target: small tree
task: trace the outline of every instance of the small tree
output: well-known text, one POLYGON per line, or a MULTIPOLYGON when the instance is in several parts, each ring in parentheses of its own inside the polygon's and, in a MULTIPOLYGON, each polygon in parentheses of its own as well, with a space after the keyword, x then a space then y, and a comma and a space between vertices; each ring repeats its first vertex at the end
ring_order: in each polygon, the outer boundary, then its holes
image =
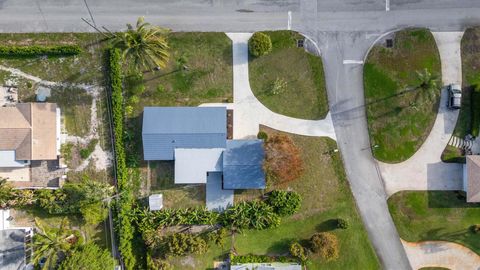
POLYGON ((347 229, 349 226, 349 224, 347 220, 340 218, 338 218, 337 220, 336 218, 337 228, 342 229, 347 229))
POLYGON ((268 54, 272 49, 272 44, 271 40, 269 36, 261 32, 255 32, 249 41, 249 48, 250 54, 251 54, 256 57, 257 57, 268 54))
POLYGON ((290 254, 294 257, 298 259, 303 263, 307 260, 307 256, 305 250, 303 246, 297 242, 295 242, 290 245, 290 254))
POLYGON ((317 233, 312 236, 310 240, 311 247, 313 252, 318 253, 322 256, 321 257, 328 261, 337 259, 339 255, 339 247, 337 238, 334 234, 326 232, 317 233))

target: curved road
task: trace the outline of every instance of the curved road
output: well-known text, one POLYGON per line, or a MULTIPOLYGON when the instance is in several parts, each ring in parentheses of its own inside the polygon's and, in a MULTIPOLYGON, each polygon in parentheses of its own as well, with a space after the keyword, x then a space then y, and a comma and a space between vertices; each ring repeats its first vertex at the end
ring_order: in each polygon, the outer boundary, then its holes
POLYGON ((269 29, 286 29, 288 26, 307 35, 317 42, 322 51, 331 113, 339 146, 341 150, 348 178, 361 215, 378 256, 386 269, 410 269, 410 265, 387 208, 384 186, 375 161, 371 154, 364 106, 362 61, 366 56, 370 47, 381 34, 397 29, 413 26, 426 27, 436 31, 460 31, 470 25, 480 25, 480 1, 476 0, 283 0, 125 0, 0 0, 0 32, 70 32, 95 31, 79 18, 85 18, 99 26, 105 26, 111 30, 124 30, 126 22, 134 23, 138 16, 145 16, 149 22, 166 26, 174 30, 195 31, 246 32, 269 29))

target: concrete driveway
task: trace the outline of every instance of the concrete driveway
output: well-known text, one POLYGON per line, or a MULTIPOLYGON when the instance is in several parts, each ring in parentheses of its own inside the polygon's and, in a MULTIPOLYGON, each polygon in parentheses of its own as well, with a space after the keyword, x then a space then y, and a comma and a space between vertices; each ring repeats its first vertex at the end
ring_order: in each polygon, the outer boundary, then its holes
POLYGON ((233 103, 234 112, 233 116, 234 122, 234 132, 233 137, 238 139, 252 137, 256 137, 259 130, 259 125, 265 125, 272 128, 283 131, 296 134, 310 136, 324 136, 329 137, 335 140, 336 138, 332 120, 330 114, 327 114, 326 118, 321 120, 307 120, 294 118, 278 114, 273 112, 264 106, 254 95, 250 87, 249 79, 248 60, 248 41, 252 34, 250 33, 227 33, 228 37, 232 40, 233 50, 233 65, 234 87, 234 105, 233 103))
MULTIPOLYGON (((448 94, 446 89, 442 89, 441 99, 438 113, 433 127, 429 135, 426 140, 417 152, 410 158, 404 162, 396 164, 388 164, 379 162, 380 170, 384 181, 387 194, 389 196, 401 190, 458 190, 462 189, 462 165, 454 163, 443 163, 441 160, 441 155, 449 140, 453 132, 458 116, 458 110, 451 110, 447 108, 447 102, 448 94)), ((443 85, 447 85, 451 83, 462 83, 460 42, 464 32, 433 32, 440 54, 442 70, 442 81, 443 85)))

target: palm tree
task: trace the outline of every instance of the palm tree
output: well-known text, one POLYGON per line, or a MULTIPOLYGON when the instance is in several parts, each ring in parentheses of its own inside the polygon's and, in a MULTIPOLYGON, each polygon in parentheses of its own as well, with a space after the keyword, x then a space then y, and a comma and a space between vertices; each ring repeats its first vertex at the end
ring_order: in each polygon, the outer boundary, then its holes
POLYGON ((59 262, 65 258, 67 252, 78 243, 78 238, 69 227, 68 219, 64 218, 61 222, 59 227, 45 227, 39 219, 35 219, 36 226, 39 231, 34 235, 32 244, 34 250, 33 263, 38 266, 43 258, 45 261, 42 270, 55 269, 59 262))
POLYGON ((422 89, 425 91, 427 91, 430 97, 435 96, 435 92, 439 87, 438 88, 438 83, 439 79, 437 75, 431 74, 428 69, 425 68, 422 72, 418 71, 415 73, 417 73, 417 77, 419 81, 420 82, 418 87, 416 87, 422 89))
POLYGON ((122 51, 125 58, 134 60, 135 68, 146 68, 150 70, 160 67, 160 68, 164 68, 168 62, 169 58, 167 35, 170 30, 157 26, 153 26, 145 22, 143 17, 139 17, 135 28, 131 25, 127 23, 127 31, 113 34, 111 38, 112 45, 122 51))

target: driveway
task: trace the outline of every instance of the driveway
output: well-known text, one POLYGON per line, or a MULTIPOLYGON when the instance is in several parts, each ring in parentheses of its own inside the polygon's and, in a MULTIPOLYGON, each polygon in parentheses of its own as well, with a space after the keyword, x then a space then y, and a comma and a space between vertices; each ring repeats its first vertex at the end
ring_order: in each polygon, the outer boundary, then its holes
MULTIPOLYGON (((418 151, 410 158, 404 162, 396 164, 390 164, 378 162, 388 196, 402 190, 458 190, 462 189, 462 165, 454 163, 443 163, 441 160, 441 155, 449 140, 453 132, 458 116, 458 110, 450 110, 446 107, 448 94, 446 89, 442 89, 441 99, 438 113, 433 127, 429 135, 418 151)), ((462 83, 460 42, 464 32, 433 32, 439 51, 442 65, 442 81, 443 85, 447 85, 451 83, 462 83)))
POLYGON ((264 125, 278 130, 301 135, 312 136, 324 136, 329 137, 335 140, 336 138, 330 113, 323 120, 306 120, 289 117, 272 112, 259 101, 254 95, 250 87, 249 79, 248 60, 248 40, 252 34, 250 33, 227 33, 228 37, 232 40, 233 49, 234 105, 233 103, 234 112, 233 116, 234 128, 233 138, 238 139, 252 137, 256 137, 259 130, 259 125, 264 125))

